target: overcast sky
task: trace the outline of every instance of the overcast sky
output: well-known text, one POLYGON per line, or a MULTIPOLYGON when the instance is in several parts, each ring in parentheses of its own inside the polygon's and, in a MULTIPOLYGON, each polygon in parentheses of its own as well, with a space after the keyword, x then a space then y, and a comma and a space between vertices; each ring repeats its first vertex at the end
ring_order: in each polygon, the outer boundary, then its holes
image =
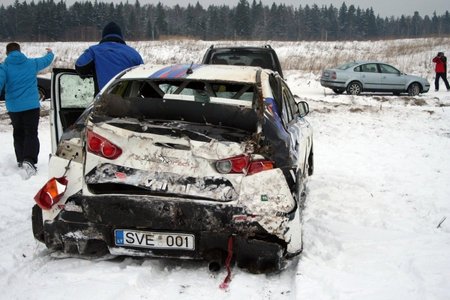
MULTIPOLYGON (((415 11, 418 11, 421 16, 432 15, 435 10, 438 15, 444 14, 446 10, 450 10, 450 0, 350 0, 345 2, 348 6, 352 4, 361 8, 364 9, 371 7, 373 8, 376 14, 382 17, 390 16, 413 15, 415 11)), ((332 4, 337 7, 340 7, 344 1, 318 0, 262 0, 262 3, 266 5, 270 5, 274 2, 297 6, 301 5, 303 6, 316 4, 320 7, 326 5, 332 4)), ((189 3, 196 4, 197 0, 139 0, 141 4, 151 3, 155 4, 159 2, 163 3, 168 6, 179 4, 186 7, 189 3)), ((233 6, 237 4, 239 0, 198 0, 201 5, 205 7, 212 4, 216 5, 227 4, 225 5, 233 6)), ((100 2, 126 2, 126 0, 97 0, 100 2)), ((14 0, 0 0, 0 3, 8 5, 14 2, 14 0)), ((74 0, 66 0, 66 3, 70 5, 76 1, 74 0)), ((135 3, 135 0, 127 0, 131 3, 135 3)), ((27 4, 31 2, 31 0, 27 0, 27 4)), ((250 4, 254 0, 248 0, 250 4)), ((88 0, 77 0, 81 2, 88 0)), ((23 2, 25 0, 19 0, 19 2, 23 2)), ((35 0, 33 1, 37 2, 40 0, 35 0)), ((55 0, 53 1, 57 2, 60 0, 55 0)))
MULTIPOLYGON (((364 9, 367 8, 372 7, 376 13, 383 17, 388 16, 413 15, 415 10, 417 11, 423 16, 427 14, 431 16, 434 11, 439 15, 443 14, 446 10, 450 10, 450 0, 351 0, 345 2, 348 6, 352 4, 364 9)), ((274 2, 297 6, 301 5, 303 6, 316 4, 320 7, 324 5, 328 6, 328 5, 332 4, 335 6, 340 7, 344 1, 320 0, 262 0, 262 4, 270 5, 274 2)), ((240 0, 198 0, 199 3, 206 6, 212 4, 218 5, 223 4, 233 5, 237 4, 240 0)), ((197 0, 163 0, 162 3, 170 6, 175 4, 186 5, 189 3, 196 4, 197 0)), ((141 2, 146 1, 146 3, 158 3, 158 0, 140 0, 141 2)), ((253 2, 253 0, 248 0, 249 4, 253 2)))

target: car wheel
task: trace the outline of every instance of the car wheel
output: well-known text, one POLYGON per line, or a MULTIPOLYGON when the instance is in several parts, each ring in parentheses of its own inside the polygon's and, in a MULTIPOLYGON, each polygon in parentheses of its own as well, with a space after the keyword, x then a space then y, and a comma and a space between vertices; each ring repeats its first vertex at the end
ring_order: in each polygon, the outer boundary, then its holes
POLYGON ((416 96, 420 94, 420 89, 421 91, 420 85, 417 83, 412 83, 408 88, 408 95, 412 96, 416 96))
POLYGON ((311 151, 309 156, 308 159, 308 176, 312 176, 314 172, 314 158, 313 149, 311 146, 311 151))
POLYGON ((303 205, 306 186, 305 182, 306 180, 306 174, 299 169, 297 172, 296 179, 295 191, 295 195, 294 195, 301 207, 303 205))
POLYGON ((340 89, 333 89, 333 92, 337 94, 341 94, 346 90, 340 89))
POLYGON ((41 242, 44 242, 44 230, 43 223, 42 210, 38 205, 34 205, 32 209, 32 228, 33 234, 36 239, 41 242))
POLYGON ((353 95, 359 95, 362 91, 362 86, 359 82, 353 81, 355 82, 351 82, 347 87, 347 93, 353 95))
POLYGON ((42 101, 46 99, 45 91, 42 89, 44 88, 38 87, 39 100, 42 101))

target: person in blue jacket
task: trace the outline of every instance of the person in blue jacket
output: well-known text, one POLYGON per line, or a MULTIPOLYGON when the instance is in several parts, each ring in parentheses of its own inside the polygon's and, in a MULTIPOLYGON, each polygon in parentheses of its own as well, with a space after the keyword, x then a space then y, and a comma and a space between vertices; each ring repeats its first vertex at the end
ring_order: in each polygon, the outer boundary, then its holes
POLYGON ((143 60, 141 56, 136 50, 125 43, 120 27, 114 22, 109 22, 104 28, 102 32, 102 38, 99 44, 94 45, 85 50, 77 60, 75 64, 75 68, 77 72, 81 77, 87 76, 94 76, 95 94, 96 94, 116 75, 127 68, 143 64, 143 60))
POLYGON ((50 48, 46 48, 47 54, 39 58, 27 58, 21 51, 20 44, 13 42, 7 44, 6 49, 7 56, 4 62, 0 67, 0 91, 5 86, 5 100, 6 108, 10 117, 13 128, 13 137, 16 159, 19 167, 23 167, 26 172, 26 178, 36 174, 37 170, 36 166, 40 147, 38 136, 38 128, 40 113, 40 107, 39 94, 37 86, 37 77, 38 72, 46 68, 52 63, 54 56, 50 48))

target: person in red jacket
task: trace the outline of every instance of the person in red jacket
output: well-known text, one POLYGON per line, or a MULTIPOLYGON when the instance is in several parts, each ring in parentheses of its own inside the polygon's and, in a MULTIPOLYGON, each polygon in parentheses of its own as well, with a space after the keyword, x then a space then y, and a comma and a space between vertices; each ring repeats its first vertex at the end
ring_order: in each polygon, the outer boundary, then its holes
POLYGON ((436 76, 435 79, 435 91, 439 91, 439 78, 442 78, 445 84, 448 91, 450 91, 450 87, 449 83, 447 79, 447 58, 445 57, 443 52, 438 52, 437 56, 431 60, 436 64, 435 67, 436 76))

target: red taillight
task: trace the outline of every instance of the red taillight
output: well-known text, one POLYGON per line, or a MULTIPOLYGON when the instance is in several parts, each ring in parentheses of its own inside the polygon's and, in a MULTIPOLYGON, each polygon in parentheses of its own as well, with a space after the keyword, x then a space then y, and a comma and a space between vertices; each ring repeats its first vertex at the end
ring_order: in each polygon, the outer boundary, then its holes
POLYGON ((39 191, 35 196, 34 199, 38 206, 45 210, 48 210, 59 201, 64 194, 66 190, 68 182, 65 176, 57 178, 54 177, 47 182, 39 191))
POLYGON ((249 175, 254 174, 263 171, 273 169, 273 161, 261 160, 259 161, 254 161, 249 164, 247 175, 249 175))
POLYGON ((97 137, 95 134, 90 131, 88 131, 88 149, 93 152, 96 153, 101 152, 101 148, 102 142, 101 138, 97 137))
POLYGON ((243 173, 249 175, 257 173, 266 170, 273 169, 273 162, 268 160, 263 160, 251 161, 249 156, 243 155, 226 159, 220 160, 215 163, 216 168, 219 173, 227 174, 232 173, 243 173))
POLYGON ((87 132, 87 145, 88 151, 96 155, 112 160, 118 158, 122 153, 122 149, 109 141, 105 138, 89 130, 87 132))

